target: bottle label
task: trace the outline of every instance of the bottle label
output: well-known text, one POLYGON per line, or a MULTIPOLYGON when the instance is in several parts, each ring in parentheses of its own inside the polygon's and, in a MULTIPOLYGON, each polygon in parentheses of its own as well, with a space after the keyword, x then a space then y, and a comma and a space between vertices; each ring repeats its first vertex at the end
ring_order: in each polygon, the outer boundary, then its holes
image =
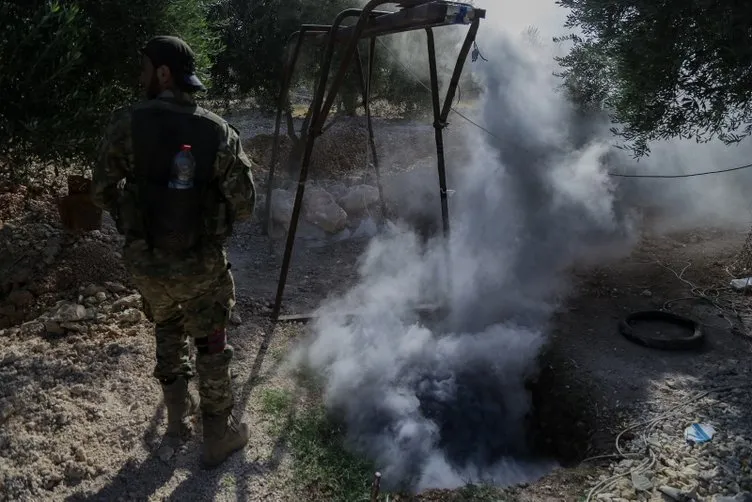
POLYGON ((188 189, 193 187, 194 164, 194 160, 190 152, 182 151, 176 155, 173 164, 173 173, 172 178, 168 184, 170 189, 188 189))

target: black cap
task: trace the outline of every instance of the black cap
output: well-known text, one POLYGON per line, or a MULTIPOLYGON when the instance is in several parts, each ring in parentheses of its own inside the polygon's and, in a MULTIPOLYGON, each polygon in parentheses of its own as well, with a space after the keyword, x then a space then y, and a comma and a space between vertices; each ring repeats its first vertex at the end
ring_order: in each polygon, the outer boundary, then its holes
POLYGON ((171 70, 178 86, 181 90, 188 91, 194 91, 205 90, 205 87, 195 73, 195 54, 186 42, 177 37, 169 36, 158 36, 153 38, 143 47, 141 52, 150 59, 155 68, 163 65, 167 66, 171 70))

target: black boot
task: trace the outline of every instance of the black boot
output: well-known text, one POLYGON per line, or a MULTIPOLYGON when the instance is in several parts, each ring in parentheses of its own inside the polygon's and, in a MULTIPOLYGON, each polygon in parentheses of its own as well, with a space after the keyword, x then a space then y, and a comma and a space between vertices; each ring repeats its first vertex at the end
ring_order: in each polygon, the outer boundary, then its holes
POLYGON ((227 412, 219 415, 202 414, 204 445, 203 443, 202 465, 204 469, 213 469, 225 461, 230 455, 246 446, 249 439, 249 429, 246 423, 239 423, 231 413, 227 412))

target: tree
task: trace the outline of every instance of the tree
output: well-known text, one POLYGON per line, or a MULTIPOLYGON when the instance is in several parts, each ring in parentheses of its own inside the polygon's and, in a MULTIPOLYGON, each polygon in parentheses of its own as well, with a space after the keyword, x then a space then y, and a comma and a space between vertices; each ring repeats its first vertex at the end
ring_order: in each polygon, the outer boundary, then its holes
POLYGON ((33 163, 50 164, 76 163, 83 165, 93 160, 97 143, 105 123, 113 109, 129 103, 138 92, 139 49, 149 37, 159 33, 169 33, 184 36, 201 55, 202 71, 206 71, 213 52, 218 50, 216 38, 206 22, 204 0, 80 0, 76 1, 36 0, 4 0, 0 5, 0 19, 3 29, 0 39, 0 162, 1 176, 23 179, 33 163))
POLYGON ((557 0, 558 4, 570 9, 566 27, 579 29, 582 34, 561 38, 572 43, 571 53, 559 59, 565 87, 572 97, 587 110, 607 110, 617 126, 612 130, 623 138, 637 157, 649 153, 648 142, 678 137, 707 141, 717 137, 727 143, 738 142, 752 133, 752 12, 746 0, 709 1, 702 0, 557 0))
MULTIPOLYGON (((213 21, 223 26, 222 39, 225 49, 217 58, 211 73, 219 94, 253 95, 261 107, 274 108, 278 96, 280 79, 287 43, 291 34, 299 29, 301 23, 330 24, 339 12, 356 5, 352 0, 224 0, 214 6, 211 16, 213 21)), ((387 99, 394 105, 410 110, 417 106, 427 105, 430 101, 415 80, 386 57, 379 56, 372 91, 375 96, 387 99)), ((320 52, 306 45, 300 60, 293 84, 293 88, 302 84, 311 87, 318 72, 320 52)), ((343 111, 352 115, 359 104, 359 91, 357 77, 352 71, 341 94, 343 111)), ((364 44, 363 58, 366 53, 364 44)))

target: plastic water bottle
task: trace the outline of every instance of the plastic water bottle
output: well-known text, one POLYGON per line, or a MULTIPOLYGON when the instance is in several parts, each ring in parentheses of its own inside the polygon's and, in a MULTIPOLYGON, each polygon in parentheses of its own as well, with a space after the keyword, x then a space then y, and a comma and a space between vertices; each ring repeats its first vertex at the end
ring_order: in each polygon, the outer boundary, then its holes
POLYGON ((191 152, 192 148, 191 145, 182 145, 181 150, 174 158, 173 162, 171 179, 169 182, 169 188, 179 190, 192 188, 195 174, 195 160, 191 152))

